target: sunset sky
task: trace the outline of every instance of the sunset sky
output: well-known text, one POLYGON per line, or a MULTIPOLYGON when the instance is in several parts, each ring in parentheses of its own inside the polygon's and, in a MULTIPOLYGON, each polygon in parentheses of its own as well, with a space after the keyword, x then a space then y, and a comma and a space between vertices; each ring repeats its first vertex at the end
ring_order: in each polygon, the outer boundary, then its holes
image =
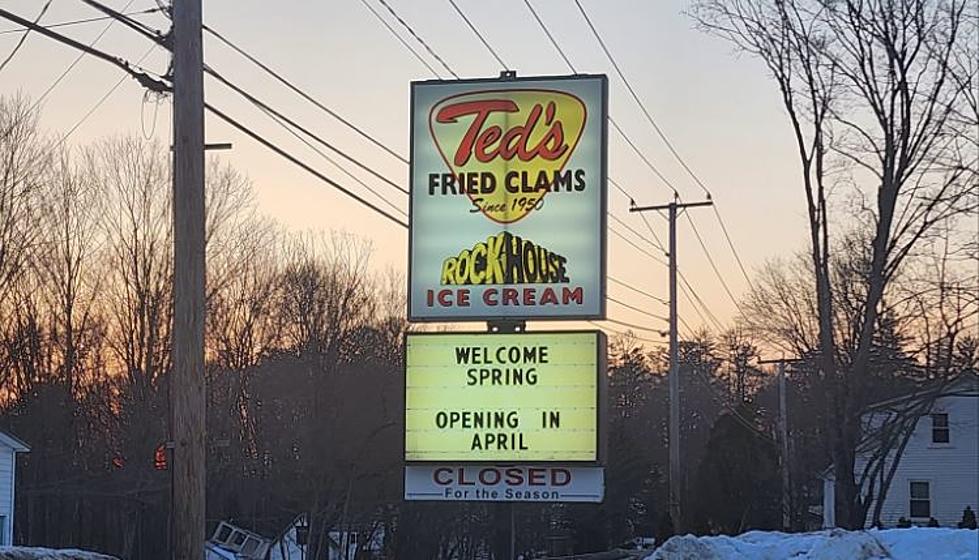
MULTIPOLYGON (((696 29, 684 1, 582 1, 619 65, 673 145, 709 188, 749 272, 775 256, 786 256, 805 247, 804 205, 793 142, 775 87, 760 62, 733 53, 731 46, 696 29)), ((402 155, 409 153, 409 82, 435 77, 381 25, 361 0, 311 1, 205 0, 205 22, 315 97, 402 155)), ((206 135, 208 142, 234 142, 234 150, 219 155, 253 180, 260 210, 293 230, 343 230, 373 241, 376 268, 406 271, 407 233, 209 116, 206 135)), ((608 73, 610 77, 610 113, 686 200, 699 200, 705 195, 666 149, 625 89, 572 0, 535 0, 531 1, 580 73, 608 73)), ((400 184, 407 186, 408 167, 354 134, 209 36, 205 44, 205 62, 266 102, 330 140, 400 184)), ((521 0, 457 2, 508 65, 524 76, 569 74, 568 69, 521 0)), ((502 69, 446 0, 386 0, 461 77, 493 77, 502 69)), ((170 102, 145 101, 139 85, 128 78, 75 132, 68 142, 77 147, 105 135, 152 135, 167 143, 170 132, 170 102)), ((117 68, 87 57, 56 87, 44 103, 43 126, 57 136, 74 126, 123 75, 117 68)), ((34 34, 0 76, 0 93, 39 96, 78 54, 69 48, 34 34)), ((341 183, 371 200, 378 200, 221 84, 208 78, 206 99, 341 183)), ((699 295, 725 324, 736 316, 735 305, 722 288, 685 218, 678 224, 680 268, 699 295)), ((609 143, 610 173, 643 205, 669 202, 670 191, 613 131, 609 143)), ((666 269, 613 234, 609 239, 609 273, 636 287, 665 298, 668 291, 666 269)), ((695 209, 692 217, 733 294, 739 298, 748 288, 711 209, 695 209)), ((157 72, 166 71, 168 55, 122 25, 114 24, 96 47, 133 61, 149 53, 143 65, 157 72)), ((102 15, 77 0, 55 0, 41 21, 42 25, 102 15)), ((650 235, 640 216, 628 214, 626 197, 610 186, 610 207, 614 215, 645 236, 650 235)), ((665 315, 667 307, 611 283, 608 291, 616 299, 665 315)), ((608 315, 627 322, 663 329, 666 324, 611 302, 608 315)), ((108 24, 103 21, 57 29, 81 42, 90 43, 108 24)), ((4 0, 3 8, 33 20, 44 3, 40 0, 4 0)), ((385 184, 357 172, 394 204, 407 211, 407 197, 385 184)), ((367 0, 418 52, 426 53, 377 0, 367 0)), ((155 7, 154 0, 105 0, 111 7, 129 12, 155 7)), ((0 34, 0 57, 6 57, 20 36, 19 32, 0 34)), ((684 297, 680 299, 680 314, 695 328, 702 322, 684 297)), ((159 30, 169 26, 162 14, 136 16, 159 30)), ((648 221, 666 242, 666 221, 651 214, 648 221)), ((657 252, 613 220, 611 224, 649 252, 657 252)), ((0 32, 16 28, 10 22, 0 22, 0 32)))

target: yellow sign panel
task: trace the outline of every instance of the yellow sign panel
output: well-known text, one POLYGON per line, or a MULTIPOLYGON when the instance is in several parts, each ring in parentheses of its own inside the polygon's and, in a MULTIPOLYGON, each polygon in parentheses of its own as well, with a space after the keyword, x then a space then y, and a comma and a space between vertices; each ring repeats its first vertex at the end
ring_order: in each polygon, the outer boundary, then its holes
POLYGON ((605 350, 604 338, 600 332, 532 333, 518 334, 410 334, 407 339, 405 457, 406 461, 599 461, 599 401, 605 350))

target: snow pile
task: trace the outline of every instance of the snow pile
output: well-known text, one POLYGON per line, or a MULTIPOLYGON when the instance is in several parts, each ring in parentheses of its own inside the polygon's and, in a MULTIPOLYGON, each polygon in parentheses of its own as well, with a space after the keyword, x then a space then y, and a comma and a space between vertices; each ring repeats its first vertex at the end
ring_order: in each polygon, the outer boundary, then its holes
POLYGON ((916 560, 925 558, 939 560, 972 560, 979 559, 979 530, 940 528, 916 528, 871 531, 890 552, 893 560, 916 560))
POLYGON ((114 557, 87 551, 71 549, 52 549, 28 547, 0 547, 0 560, 118 560, 114 557))
POLYGON ((818 532, 793 534, 755 531, 736 536, 697 537, 692 535, 677 536, 670 539, 646 560, 910 560, 974 560, 979 557, 979 531, 936 528, 912 528, 852 532, 836 529, 818 532))

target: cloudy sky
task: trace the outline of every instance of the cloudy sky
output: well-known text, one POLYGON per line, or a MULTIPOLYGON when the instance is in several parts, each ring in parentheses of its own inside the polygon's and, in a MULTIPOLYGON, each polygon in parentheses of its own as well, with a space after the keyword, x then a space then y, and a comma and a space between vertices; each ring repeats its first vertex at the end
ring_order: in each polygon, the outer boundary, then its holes
MULTIPOLYGON (((749 272, 767 260, 805 247, 804 205, 793 144, 775 88, 760 62, 735 54, 729 45, 699 31, 685 11, 690 3, 678 0, 581 0, 614 57, 665 134, 709 190, 749 272)), ((205 0, 205 22, 399 154, 408 154, 410 81, 435 77, 368 10, 372 7, 438 70, 443 69, 377 0, 205 0)), ((234 142, 234 150, 219 155, 253 179, 260 209, 293 230, 343 230, 373 241, 375 267, 406 270, 407 232, 358 205, 236 131, 209 117, 206 140, 234 142)), ((536 9, 579 72, 610 74, 610 114, 687 201, 705 196, 657 136, 613 70, 573 0, 531 0, 536 9)), ((408 167, 361 138, 278 83, 210 36, 205 43, 206 62, 257 96, 401 184, 407 183, 408 167)), ((509 67, 524 75, 556 75, 570 72, 522 0, 456 1, 509 67)), ((494 77, 502 69, 446 0, 385 0, 460 77, 494 77)), ((69 142, 76 146, 107 135, 147 135, 165 140, 170 132, 170 104, 147 101, 137 83, 127 79, 73 133, 69 142)), ((119 69, 86 57, 45 99, 43 125, 54 134, 71 129, 123 76, 119 69)), ((40 96, 77 56, 71 49, 34 34, 0 75, 0 93, 40 96)), ((208 100, 366 198, 377 199, 222 85, 210 79, 206 83, 208 100)), ((736 306, 720 284, 687 220, 678 227, 680 267, 701 299, 723 323, 735 318, 736 306)), ((671 191, 614 132, 609 143, 610 172, 642 205, 668 202, 671 191)), ((655 295, 667 297, 667 270, 614 234, 610 238, 609 271, 619 279, 655 295)), ((748 288, 711 209, 696 209, 692 219, 735 298, 748 288)), ((159 72, 166 70, 167 55, 123 25, 114 24, 96 46, 159 72)), ((54 0, 41 22, 47 24, 100 16, 80 0, 54 0)), ((628 198, 611 188, 610 206, 612 213, 645 237, 651 237, 642 219, 627 212, 628 198)), ((617 299, 662 315, 666 307, 613 283, 608 290, 617 299)), ((624 321, 660 329, 663 323, 612 302, 609 315, 624 321)), ((105 20, 58 29, 87 44, 108 27, 105 20)), ((2 7, 30 19, 36 18, 43 0, 2 0, 2 7)), ((363 178, 395 205, 407 210, 407 196, 365 174, 363 178)), ((9 22, 0 22, 0 57, 6 57, 21 36, 9 22)), ((129 12, 155 7, 155 0, 103 0, 112 7, 129 12)), ((681 314, 694 328, 702 322, 687 299, 680 297, 681 314)), ((613 219, 612 225, 646 251, 659 252, 613 219)), ((161 14, 133 16, 162 31, 169 25, 161 14)), ((665 242, 666 221, 651 215, 648 221, 665 242)))

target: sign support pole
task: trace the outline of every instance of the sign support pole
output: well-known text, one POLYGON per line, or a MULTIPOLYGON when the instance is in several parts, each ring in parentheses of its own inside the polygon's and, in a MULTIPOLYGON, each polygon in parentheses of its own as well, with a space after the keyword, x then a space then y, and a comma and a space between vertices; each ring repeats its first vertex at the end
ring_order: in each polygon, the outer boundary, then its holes
POLYGON ((680 414, 679 394, 680 390, 677 303, 677 269, 676 224, 678 212, 688 208, 709 206, 713 204, 711 200, 691 203, 678 203, 675 198, 673 202, 663 205, 630 208, 630 212, 656 211, 667 210, 669 219, 669 350, 670 356, 669 391, 669 503, 670 515, 675 533, 680 534, 683 529, 681 501, 680 414))

